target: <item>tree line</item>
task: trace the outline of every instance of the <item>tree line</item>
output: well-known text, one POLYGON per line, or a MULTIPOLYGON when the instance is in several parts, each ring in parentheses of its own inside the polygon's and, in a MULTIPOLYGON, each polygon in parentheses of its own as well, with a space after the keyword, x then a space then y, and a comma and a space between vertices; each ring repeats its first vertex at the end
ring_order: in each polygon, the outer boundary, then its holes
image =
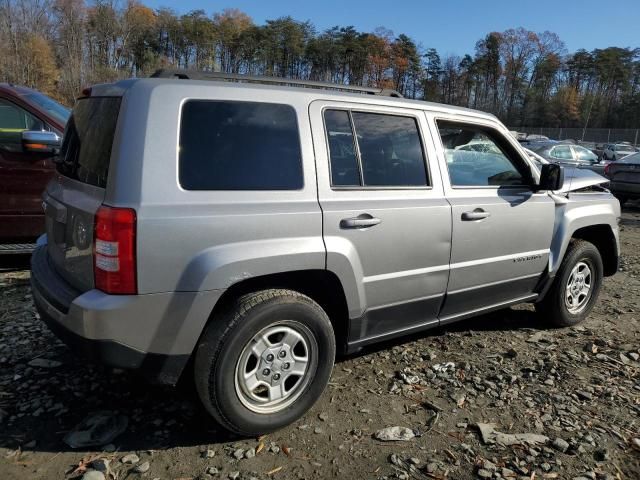
POLYGON ((640 48, 612 47, 569 53, 559 35, 548 31, 537 33, 521 28, 489 33, 476 43, 474 52, 461 56, 440 54, 436 49, 423 46, 405 34, 398 34, 381 27, 372 32, 362 32, 351 26, 336 26, 319 32, 311 22, 282 17, 258 25, 246 14, 234 8, 208 15, 202 10, 194 10, 182 15, 169 8, 152 9, 134 0, 125 3, 115 0, 0 0, 0 80, 37 88, 69 105, 86 85, 124 78, 147 76, 158 68, 181 68, 258 75, 266 75, 396 89, 406 97, 446 103, 489 111, 511 126, 538 126, 636 128, 640 125, 640 48))

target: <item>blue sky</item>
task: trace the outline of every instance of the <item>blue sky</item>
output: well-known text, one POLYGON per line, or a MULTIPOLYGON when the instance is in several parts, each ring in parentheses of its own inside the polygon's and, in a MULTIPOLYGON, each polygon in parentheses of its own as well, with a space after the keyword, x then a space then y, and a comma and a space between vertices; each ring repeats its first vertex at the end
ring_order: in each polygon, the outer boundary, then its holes
POLYGON ((251 16, 256 23, 261 24, 266 20, 288 15, 298 20, 310 20, 320 31, 335 25, 352 25, 361 31, 372 31, 381 25, 397 33, 405 33, 426 48, 434 47, 442 54, 458 54, 473 53, 476 41, 491 31, 500 31, 521 26, 537 32, 549 30, 558 34, 571 52, 583 47, 588 50, 613 46, 640 48, 640 0, 530 0, 526 1, 510 0, 438 0, 399 0, 393 1, 368 0, 266 0, 260 1, 238 0, 207 1, 203 0, 182 0, 178 2, 163 0, 141 0, 144 4, 154 8, 167 5, 182 14, 194 9, 203 9, 209 14, 228 8, 238 8, 251 16))

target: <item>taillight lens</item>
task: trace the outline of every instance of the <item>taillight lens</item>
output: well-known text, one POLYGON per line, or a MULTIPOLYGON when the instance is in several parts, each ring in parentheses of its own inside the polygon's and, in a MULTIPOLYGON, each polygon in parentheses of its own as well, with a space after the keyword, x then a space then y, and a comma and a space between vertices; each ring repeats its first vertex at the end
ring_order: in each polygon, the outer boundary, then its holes
POLYGON ((604 174, 605 176, 609 176, 610 164, 611 166, 610 162, 609 164, 605 165, 604 170, 604 174))
POLYGON ((136 213, 134 209, 102 206, 98 210, 95 217, 94 244, 94 269, 95 287, 109 294, 137 294, 135 245, 136 241, 136 213))

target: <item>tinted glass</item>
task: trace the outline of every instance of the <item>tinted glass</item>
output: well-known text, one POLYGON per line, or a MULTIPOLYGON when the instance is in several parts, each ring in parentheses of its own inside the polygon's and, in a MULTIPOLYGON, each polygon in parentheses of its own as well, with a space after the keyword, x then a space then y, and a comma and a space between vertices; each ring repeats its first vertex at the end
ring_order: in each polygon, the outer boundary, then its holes
POLYGON ((574 150, 579 161, 591 162, 595 162, 597 160, 597 156, 591 151, 584 147, 574 146, 574 150))
POLYGON ((78 100, 66 127, 60 156, 61 160, 58 164, 58 171, 64 175, 86 183, 105 188, 106 184, 115 130, 121 102, 121 97, 89 97, 78 100))
POLYGON ((364 186, 427 186, 427 177, 424 157, 417 124, 414 118, 401 116, 356 112, 352 112, 360 153, 363 172, 364 186))
POLYGON ((509 186, 526 184, 525 178, 514 163, 507 155, 494 134, 480 127, 446 122, 438 122, 438 127, 445 153, 450 181, 453 186, 509 186))
POLYGON ((554 147, 552 151, 551 152, 551 156, 554 158, 564 160, 573 160, 571 149, 569 146, 561 146, 557 147, 554 147))
POLYGON ((330 157, 332 185, 337 186, 360 186, 360 176, 357 157, 354 145, 352 129, 348 112, 341 110, 327 110, 324 114, 330 157))
POLYGON ((0 99, 0 148, 7 151, 18 152, 22 152, 22 141, 21 139, 22 131, 29 130, 43 130, 45 126, 42 122, 25 110, 6 100, 0 99))
POLYGON ((295 111, 289 105, 247 102, 232 102, 196 100, 187 102, 183 108, 180 135, 179 174, 180 185, 187 190, 290 190, 303 188, 300 142, 295 111))

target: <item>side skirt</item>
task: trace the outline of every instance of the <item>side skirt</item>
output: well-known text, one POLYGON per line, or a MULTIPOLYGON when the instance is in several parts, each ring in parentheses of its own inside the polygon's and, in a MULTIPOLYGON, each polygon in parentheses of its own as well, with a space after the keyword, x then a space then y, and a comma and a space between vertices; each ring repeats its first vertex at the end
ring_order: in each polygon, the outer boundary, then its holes
MULTIPOLYGON (((347 343, 346 352, 348 354, 354 353, 369 345, 395 338, 406 336, 430 329, 441 325, 445 325, 451 323, 523 303, 532 302, 538 298, 538 293, 533 293, 528 295, 469 311, 441 318, 413 324, 398 329, 360 338, 354 336, 354 327, 371 320, 371 311, 366 312, 362 317, 351 319, 350 338, 347 343)), ((377 316, 392 320, 397 313, 392 310, 398 306, 384 307, 375 310, 377 316)), ((388 319, 386 323, 390 323, 388 319)))

